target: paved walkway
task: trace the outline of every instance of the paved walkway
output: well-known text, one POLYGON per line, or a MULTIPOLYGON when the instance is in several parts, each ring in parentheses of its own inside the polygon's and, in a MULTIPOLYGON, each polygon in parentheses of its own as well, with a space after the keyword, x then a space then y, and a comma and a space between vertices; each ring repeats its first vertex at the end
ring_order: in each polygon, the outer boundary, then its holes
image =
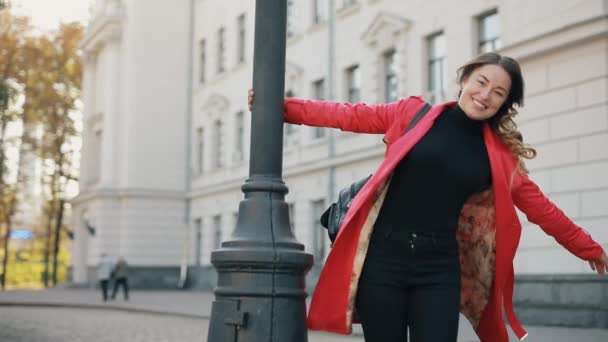
MULTIPOLYGON (((57 288, 40 291, 25 291, 17 290, 0 292, 0 308, 4 306, 65 307, 77 307, 93 309, 116 310, 196 318, 202 319, 207 325, 214 295, 209 292, 177 291, 132 291, 130 301, 125 302, 120 295, 116 300, 102 303, 100 293, 91 289, 69 289, 57 288)), ((525 326, 530 334, 525 342, 558 342, 562 341, 593 342, 608 342, 608 329, 582 329, 547 327, 537 327, 525 326)), ((363 341, 360 332, 360 326, 355 325, 355 336, 345 336, 315 332, 309 333, 309 342, 348 342, 363 341)), ((479 341, 465 319, 461 317, 459 342, 479 341)), ((511 334, 511 341, 518 340, 511 334)))

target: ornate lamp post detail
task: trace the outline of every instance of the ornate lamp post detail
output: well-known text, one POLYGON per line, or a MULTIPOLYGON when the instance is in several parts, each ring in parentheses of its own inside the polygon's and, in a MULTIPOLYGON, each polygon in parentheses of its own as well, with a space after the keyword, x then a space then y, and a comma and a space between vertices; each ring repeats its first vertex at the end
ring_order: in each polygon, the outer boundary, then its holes
POLYGON ((312 265, 312 256, 304 252, 304 246, 296 240, 290 227, 288 207, 283 198, 288 190, 282 179, 283 107, 286 37, 286 0, 256 0, 253 88, 257 91, 252 117, 250 167, 249 177, 242 187, 245 197, 240 203, 236 227, 229 241, 223 242, 221 248, 212 253, 211 261, 218 271, 218 285, 215 292, 208 337, 209 342, 245 341, 307 342, 305 275, 312 265))

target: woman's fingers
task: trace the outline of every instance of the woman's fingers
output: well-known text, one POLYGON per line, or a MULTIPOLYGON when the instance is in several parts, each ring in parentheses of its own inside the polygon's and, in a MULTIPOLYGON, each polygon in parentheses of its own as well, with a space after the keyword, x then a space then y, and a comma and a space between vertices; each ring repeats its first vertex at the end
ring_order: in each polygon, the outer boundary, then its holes
POLYGON ((249 111, 251 111, 253 106, 254 94, 254 93, 253 89, 249 89, 248 92, 248 105, 249 111))
POLYGON ((598 261, 594 261, 595 265, 594 265, 596 270, 598 273, 603 275, 607 273, 608 267, 608 257, 605 252, 604 252, 598 261))
POLYGON ((608 265, 603 262, 603 260, 593 260, 588 262, 592 270, 596 272, 601 275, 603 275, 607 273, 608 269, 608 265))
POLYGON ((602 274, 601 275, 605 274, 605 265, 600 261, 596 261, 595 264, 595 268, 598 274, 602 274))

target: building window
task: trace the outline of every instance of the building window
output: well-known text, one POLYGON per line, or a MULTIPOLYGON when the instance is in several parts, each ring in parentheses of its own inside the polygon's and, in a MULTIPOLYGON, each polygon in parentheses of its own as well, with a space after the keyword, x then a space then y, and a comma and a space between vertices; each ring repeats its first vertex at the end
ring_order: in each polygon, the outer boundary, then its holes
POLYGON ((237 56, 238 62, 241 63, 245 61, 246 34, 246 29, 245 14, 243 14, 238 17, 238 37, 237 56))
POLYGON ((88 177, 88 184, 94 184, 98 182, 100 177, 101 159, 102 148, 103 138, 103 130, 95 124, 92 128, 93 135, 91 141, 91 153, 87 157, 88 161, 87 165, 88 177))
POLYGON ((478 53, 491 52, 497 50, 501 48, 500 31, 500 18, 496 10, 492 11, 479 17, 478 21, 479 43, 478 53))
POLYGON ((199 81, 200 83, 204 83, 206 78, 206 43, 204 39, 201 39, 199 42, 199 73, 199 81))
MULTIPOLYGON (((313 82, 313 98, 318 100, 322 100, 325 99, 325 81, 324 79, 320 79, 313 82)), ((313 137, 314 139, 318 139, 322 138, 326 136, 326 129, 322 127, 314 127, 313 130, 313 137)))
POLYGON ((295 15, 294 0, 287 0, 287 11, 286 16, 287 14, 286 34, 287 38, 292 37, 295 33, 295 15))
POLYGON ((312 252, 314 259, 316 263, 321 263, 324 259, 326 251, 326 244, 327 234, 325 229, 321 225, 320 221, 320 217, 326 208, 325 199, 314 201, 312 203, 312 219, 313 225, 312 229, 313 233, 312 235, 313 239, 312 244, 312 252))
POLYGON ((204 130, 201 126, 197 129, 196 142, 196 170, 198 174, 202 174, 204 170, 204 130))
POLYGON ((294 203, 289 203, 288 205, 289 219, 290 227, 293 234, 295 231, 295 205, 294 203))
POLYGON ((355 103, 360 101, 361 83, 360 69, 358 65, 354 65, 346 69, 347 101, 351 103, 355 103))
POLYGON ((383 55, 384 74, 384 78, 385 102, 392 102, 398 100, 398 76, 397 55, 395 50, 390 50, 383 55))
POLYGON ((358 0, 342 0, 342 4, 341 7, 344 8, 354 5, 358 3, 358 0))
POLYGON ((217 35, 217 73, 221 73, 225 71, 225 30, 223 27, 218 30, 217 35))
POLYGON ((213 250, 218 249, 221 247, 222 237, 222 216, 220 215, 215 215, 213 218, 213 250))
POLYGON ((245 126, 244 112, 242 110, 236 114, 235 137, 236 138, 235 145, 235 162, 239 162, 244 160, 244 150, 245 146, 244 142, 245 126))
POLYGON ((313 0, 313 24, 317 24, 321 23, 325 21, 327 17, 326 14, 327 4, 326 0, 313 0))
POLYGON ((433 35, 428 38, 428 54, 429 58, 428 63, 428 88, 430 95, 430 102, 433 103, 444 101, 447 87, 447 64, 446 60, 447 52, 445 34, 441 32, 433 35))
MULTIPOLYGON (((286 123, 285 124, 285 129, 284 131, 286 143, 292 143, 293 141, 293 137, 297 131, 297 125, 286 123)), ((285 94, 285 98, 295 97, 295 93, 291 90, 287 90, 285 94)))
POLYGON ((223 126, 221 121, 217 120, 214 125, 214 137, 213 141, 214 155, 214 166, 217 170, 223 167, 223 157, 222 159, 223 151, 223 131, 222 133, 223 126))
POLYGON ((195 241, 194 254, 195 259, 195 263, 196 267, 201 265, 202 249, 203 244, 202 243, 202 218, 198 218, 194 220, 195 241))

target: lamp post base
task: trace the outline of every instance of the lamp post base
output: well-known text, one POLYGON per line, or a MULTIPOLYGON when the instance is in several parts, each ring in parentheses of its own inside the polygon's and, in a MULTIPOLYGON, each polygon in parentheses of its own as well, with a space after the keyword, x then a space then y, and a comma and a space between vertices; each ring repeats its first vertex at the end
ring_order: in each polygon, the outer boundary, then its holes
POLYGON ((288 208, 283 199, 287 189, 280 180, 267 180, 248 180, 243 187, 246 197, 240 204, 238 222, 231 240, 223 243, 221 249, 213 251, 211 260, 218 272, 218 283, 213 304, 209 329, 208 342, 236 341, 259 342, 307 342, 305 276, 313 262, 313 256, 304 252, 304 246, 296 241, 290 228, 288 208))

